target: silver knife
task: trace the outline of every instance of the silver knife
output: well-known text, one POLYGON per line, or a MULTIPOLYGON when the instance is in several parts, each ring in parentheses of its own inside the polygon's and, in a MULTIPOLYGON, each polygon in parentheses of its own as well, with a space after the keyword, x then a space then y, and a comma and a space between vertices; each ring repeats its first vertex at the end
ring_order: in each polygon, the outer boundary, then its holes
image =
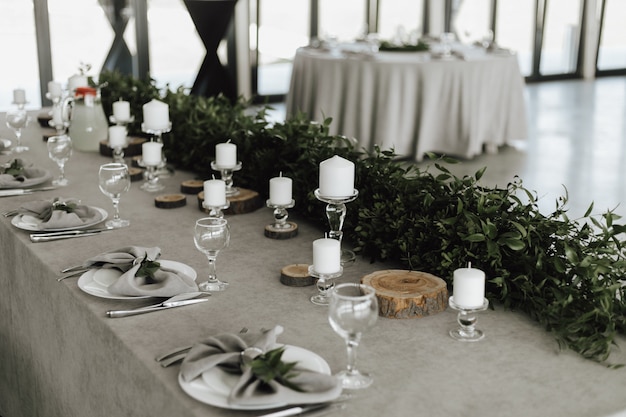
POLYGON ((40 242, 45 242, 58 240, 79 237, 96 235, 97 234, 109 231, 113 231, 115 229, 86 229, 84 230, 76 230, 60 232, 40 233, 34 233, 30 234, 30 240, 35 243, 40 242))
POLYGON ((5 197, 22 195, 29 194, 39 191, 47 191, 56 189, 58 187, 52 186, 48 186, 50 187, 44 187, 28 189, 10 189, 0 190, 0 197, 5 197))
POLYGON ((131 310, 110 310, 106 312, 107 317, 111 318, 115 318, 124 317, 158 311, 166 309, 179 307, 209 301, 205 298, 200 299, 196 299, 180 301, 169 302, 165 302, 160 306, 149 308, 142 308, 131 310))

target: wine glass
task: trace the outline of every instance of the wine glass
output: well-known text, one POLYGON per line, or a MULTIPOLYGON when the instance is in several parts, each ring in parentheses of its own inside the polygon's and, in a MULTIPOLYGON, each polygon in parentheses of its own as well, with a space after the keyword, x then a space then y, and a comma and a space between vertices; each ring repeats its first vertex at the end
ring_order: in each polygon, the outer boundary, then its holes
POLYGON ((226 219, 214 217, 205 217, 196 221, 194 232, 194 241, 197 249, 206 255, 209 263, 209 273, 208 280, 197 285, 201 291, 223 291, 229 286, 227 282, 221 281, 217 278, 216 269, 216 258, 220 250, 225 248, 229 245, 230 237, 230 232, 228 223, 226 219))
POLYGON ((369 375, 356 369, 357 349, 363 333, 375 324, 378 316, 378 303, 374 288, 368 285, 352 283, 344 283, 336 286, 331 292, 329 308, 329 322, 334 331, 345 339, 346 343, 348 360, 347 368, 336 375, 342 383, 343 388, 350 389, 358 389, 365 388, 371 385, 373 380, 369 375))
POLYGON ((6 125, 14 131, 16 138, 16 144, 12 151, 15 153, 21 153, 30 149, 26 146, 21 145, 21 139, 22 129, 27 125, 28 121, 28 115, 26 111, 22 109, 8 111, 6 115, 6 125))
POLYGON ((72 155, 73 150, 71 138, 66 135, 61 135, 59 136, 53 136, 49 138, 48 137, 47 146, 49 156, 58 166, 60 170, 60 174, 58 178, 52 181, 52 184, 58 186, 66 186, 69 182, 65 176, 65 165, 72 155))
POLYGON ((128 166, 120 163, 108 163, 100 166, 99 173, 99 187, 102 193, 111 198, 114 208, 114 217, 105 223, 106 227, 111 228, 120 228, 129 226, 130 221, 121 219, 119 215, 119 203, 122 194, 127 192, 130 188, 131 182, 128 166))

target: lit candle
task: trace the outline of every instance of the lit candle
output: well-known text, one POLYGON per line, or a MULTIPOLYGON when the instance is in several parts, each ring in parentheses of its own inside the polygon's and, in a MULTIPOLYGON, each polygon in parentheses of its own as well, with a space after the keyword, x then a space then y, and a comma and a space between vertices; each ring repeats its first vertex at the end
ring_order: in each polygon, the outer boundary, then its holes
POLYGON ((203 205, 206 207, 222 207, 226 205, 226 200, 225 181, 218 179, 211 179, 213 180, 208 180, 203 183, 204 187, 204 201, 203 205))
POLYGON ((51 99, 58 98, 62 97, 62 88, 60 82, 50 81, 48 84, 48 92, 50 96, 51 99))
POLYGON ((219 144, 216 145, 216 159, 215 163, 218 167, 223 168, 231 168, 237 166, 237 146, 229 141, 228 142, 219 144))
POLYGON ((354 191, 354 187, 355 167, 354 163, 336 155, 320 163, 319 182, 319 191, 322 196, 329 197, 345 197, 353 195, 354 191))
POLYGON ((278 206, 285 206, 291 204, 292 198, 292 178, 283 177, 281 172, 280 177, 275 177, 270 179, 269 184, 270 200, 270 204, 278 206))
POLYGON ((25 90, 20 88, 13 90, 13 103, 16 104, 25 104, 26 102, 26 97, 25 90))
POLYGON ((130 120, 130 104, 128 101, 124 101, 120 99, 121 100, 113 102, 112 106, 112 110, 114 118, 118 121, 126 121, 130 120))
POLYGON ((471 264, 466 268, 460 268, 455 270, 453 274, 453 295, 454 303, 459 306, 469 308, 473 308, 482 306, 484 302, 485 286, 485 273, 481 270, 475 268, 471 268, 471 264))
POLYGON ((162 154, 161 156, 162 148, 163 144, 156 142, 144 142, 142 145, 142 161, 144 165, 149 166, 156 166, 160 164, 162 160, 162 154))
POLYGON ((125 126, 114 125, 116 126, 110 126, 108 130, 109 138, 109 148, 122 148, 126 146, 126 142, 127 132, 125 126))
POLYGON ((142 109, 143 111, 143 116, 144 130, 163 131, 169 128, 169 106, 165 103, 154 99, 143 105, 142 109))
POLYGON ((327 274, 335 273, 339 272, 341 268, 340 263, 341 254, 340 243, 337 239, 323 238, 322 239, 318 239, 313 242, 313 270, 318 273, 327 274))

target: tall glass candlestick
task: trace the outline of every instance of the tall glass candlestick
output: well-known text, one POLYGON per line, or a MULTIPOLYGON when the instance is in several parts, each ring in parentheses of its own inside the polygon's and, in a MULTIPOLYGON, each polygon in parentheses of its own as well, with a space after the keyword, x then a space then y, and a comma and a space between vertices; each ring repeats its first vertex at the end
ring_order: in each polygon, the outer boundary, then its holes
MULTIPOLYGON (((345 204, 354 201, 358 196, 358 190, 354 189, 352 195, 341 197, 331 197, 320 195, 320 189, 316 189, 314 193, 317 199, 323 202, 327 203, 326 212, 330 227, 328 237, 334 239, 339 240, 341 243, 343 234, 342 230, 346 212, 346 208, 345 204)), ((342 250, 341 255, 341 262, 344 266, 355 261, 355 253, 349 250, 342 250)))
POLYGON ((242 166, 242 162, 237 162, 236 165, 227 167, 218 165, 214 160, 211 164, 211 168, 216 171, 220 171, 221 175, 221 179, 225 182, 226 186, 226 196, 234 196, 239 194, 239 189, 233 186, 233 172, 241 170, 242 166))

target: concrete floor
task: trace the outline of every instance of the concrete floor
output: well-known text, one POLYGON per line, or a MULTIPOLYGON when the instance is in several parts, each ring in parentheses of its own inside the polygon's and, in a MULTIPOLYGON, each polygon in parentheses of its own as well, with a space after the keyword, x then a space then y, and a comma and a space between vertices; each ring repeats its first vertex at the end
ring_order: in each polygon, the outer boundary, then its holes
MULTIPOLYGON (((538 194, 540 211, 547 213, 554 210, 556 200, 568 192, 568 216, 575 219, 585 213, 590 204, 594 203, 593 213, 600 214, 610 209, 626 217, 626 76, 617 76, 586 80, 556 81, 528 84, 525 90, 529 136, 526 141, 500 148, 497 154, 484 154, 470 160, 462 160, 448 168, 458 176, 472 175, 481 168, 488 167, 480 182, 487 186, 504 186, 518 175, 522 180, 524 187, 538 194)), ((270 116, 279 119, 284 117, 284 105, 278 104, 270 116)), ((423 169, 433 163, 425 160, 417 165, 423 169)))

